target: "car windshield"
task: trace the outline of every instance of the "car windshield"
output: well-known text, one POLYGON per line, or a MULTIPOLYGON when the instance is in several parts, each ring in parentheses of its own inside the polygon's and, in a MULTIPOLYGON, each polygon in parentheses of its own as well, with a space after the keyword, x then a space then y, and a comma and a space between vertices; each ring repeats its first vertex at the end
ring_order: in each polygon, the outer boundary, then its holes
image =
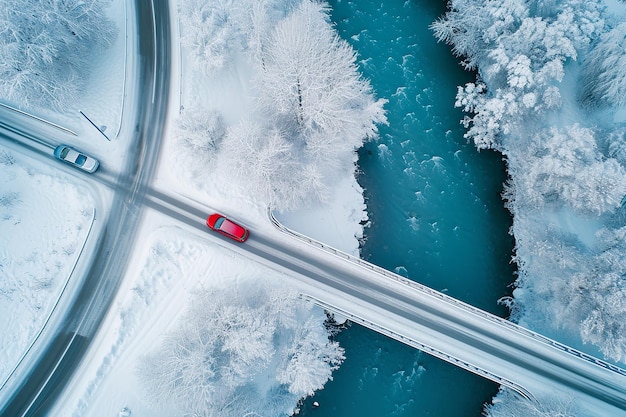
POLYGON ((220 230, 238 238, 239 238, 243 235, 244 231, 243 227, 239 226, 239 225, 228 220, 226 220, 220 225, 220 230))
POLYGON ((69 148, 65 147, 67 148, 63 148, 60 154, 61 158, 65 158, 67 155, 69 151, 69 148))
POLYGON ((215 221, 214 227, 218 230, 224 221, 224 219, 222 216, 215 221))

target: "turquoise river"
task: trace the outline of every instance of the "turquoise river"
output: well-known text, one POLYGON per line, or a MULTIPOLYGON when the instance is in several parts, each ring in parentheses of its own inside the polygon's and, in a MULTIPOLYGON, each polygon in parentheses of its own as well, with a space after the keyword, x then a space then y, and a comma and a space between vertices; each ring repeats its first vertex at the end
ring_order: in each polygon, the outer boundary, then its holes
MULTIPOLYGON (((493 152, 478 152, 463 138, 464 128, 458 123, 464 114, 454 107, 456 87, 474 79, 474 75, 463 70, 447 45, 437 43, 429 28, 431 23, 446 12, 446 0, 330 0, 332 18, 341 37, 351 43, 358 53, 361 71, 371 82, 378 97, 386 97, 389 125, 380 127, 380 139, 363 147, 359 153, 360 183, 364 189, 371 224, 365 231, 362 258, 474 305, 504 317, 508 313, 496 300, 510 294, 516 271, 510 263, 514 241, 507 233, 512 221, 499 196, 506 177, 504 162, 493 152)), ((483 406, 499 390, 497 385, 362 327, 353 325, 336 337, 346 351, 346 361, 326 387, 304 403, 300 415, 307 417, 453 417, 480 417, 483 406)))

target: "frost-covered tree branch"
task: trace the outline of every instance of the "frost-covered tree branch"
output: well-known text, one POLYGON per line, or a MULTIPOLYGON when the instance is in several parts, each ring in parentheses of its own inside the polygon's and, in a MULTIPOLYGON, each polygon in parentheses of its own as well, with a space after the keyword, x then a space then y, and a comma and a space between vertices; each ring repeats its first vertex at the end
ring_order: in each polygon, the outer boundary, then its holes
POLYGON ((521 416, 528 417, 582 417, 578 408, 574 403, 573 399, 569 398, 551 397, 544 397, 538 402, 524 398, 509 389, 504 388, 500 391, 491 404, 488 404, 485 408, 485 417, 517 417, 521 416))
POLYGON ((61 110, 68 106, 77 99, 84 89, 93 62, 97 60, 98 53, 113 42, 117 30, 112 22, 106 17, 105 8, 109 5, 109 0, 93 0, 89 1, 71 0, 22 1, 16 0, 8 0, 0 3, 0 52, 3 58, 0 62, 0 94, 5 99, 24 106, 49 107, 61 110))
POLYGON ((516 241, 514 260, 520 268, 513 300, 507 300, 514 319, 539 331, 579 333, 581 342, 592 342, 610 359, 626 361, 626 329, 622 323, 626 301, 625 266, 626 247, 618 237, 623 235, 624 197, 626 193, 626 135, 622 123, 612 123, 611 118, 626 102, 624 23, 613 26, 600 1, 562 0, 531 2, 520 0, 507 1, 451 0, 449 13, 431 26, 437 38, 453 45, 453 52, 463 58, 465 66, 477 70, 477 81, 458 88, 456 105, 468 113, 462 122, 467 129, 466 137, 474 142, 478 149, 497 149, 506 159, 510 178, 503 195, 513 216, 512 232, 516 241))
POLYGON ((321 388, 344 359, 342 350, 336 342, 330 341, 319 311, 313 309, 294 292, 260 284, 255 280, 241 285, 218 289, 206 289, 195 297, 177 329, 166 336, 159 347, 141 361, 138 372, 147 394, 156 404, 174 406, 181 412, 210 417, 238 417, 247 413, 272 416, 291 415, 298 400, 321 388))

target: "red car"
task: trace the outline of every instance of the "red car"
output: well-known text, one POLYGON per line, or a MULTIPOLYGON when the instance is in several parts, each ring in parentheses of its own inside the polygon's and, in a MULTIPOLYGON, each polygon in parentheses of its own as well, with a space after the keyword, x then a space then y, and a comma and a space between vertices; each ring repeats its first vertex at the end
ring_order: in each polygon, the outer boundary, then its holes
POLYGON ((244 243, 249 237, 249 230, 232 221, 220 214, 215 213, 208 216, 206 223, 209 228, 230 238, 244 243))

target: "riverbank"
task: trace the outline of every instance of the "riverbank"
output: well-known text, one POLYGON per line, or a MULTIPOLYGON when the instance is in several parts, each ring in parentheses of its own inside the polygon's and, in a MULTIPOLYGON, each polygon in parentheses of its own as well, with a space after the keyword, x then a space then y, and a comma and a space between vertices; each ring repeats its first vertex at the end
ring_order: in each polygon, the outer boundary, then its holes
MULTIPOLYGON (((378 95, 390 101, 386 106, 389 125, 380 127, 380 139, 365 144, 359 151, 359 184, 363 187, 369 222, 365 229, 361 256, 369 261, 499 315, 508 316, 508 309, 498 304, 498 299, 510 294, 509 284, 515 280, 515 268, 510 262, 514 240, 507 234, 512 222, 500 196, 506 176, 504 163, 496 152, 479 152, 463 138, 464 130, 459 123, 462 113, 453 107, 457 85, 471 80, 471 75, 461 69, 446 45, 438 44, 428 26, 445 11, 444 5, 428 2, 376 1, 346 2, 331 2, 333 20, 340 35, 358 51, 361 71, 371 82, 378 95)), ((323 390, 305 402, 301 415, 307 416, 478 416, 499 388, 494 384, 358 326, 354 326, 337 337, 346 350, 346 361, 323 390), (321 405, 316 408, 311 405, 315 400, 321 405)))

